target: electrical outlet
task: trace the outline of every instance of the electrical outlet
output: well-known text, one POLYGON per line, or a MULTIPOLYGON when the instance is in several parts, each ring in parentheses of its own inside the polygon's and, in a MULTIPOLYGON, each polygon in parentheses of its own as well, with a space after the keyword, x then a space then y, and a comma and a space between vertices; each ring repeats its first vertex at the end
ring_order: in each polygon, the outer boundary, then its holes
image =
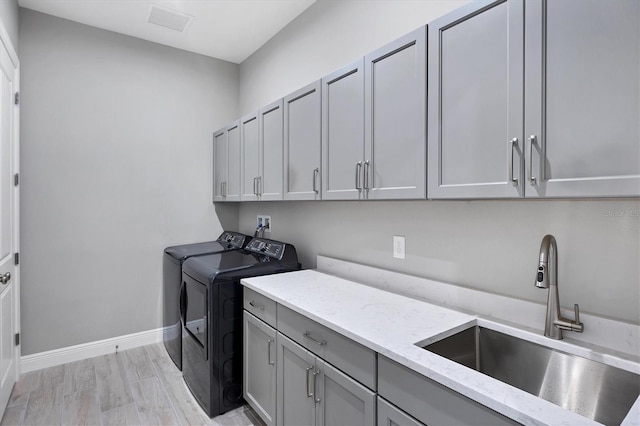
POLYGON ((401 259, 405 259, 405 237, 403 236, 394 236, 393 239, 393 257, 396 258, 401 259))
POLYGON ((271 234, 273 227, 270 215, 257 215, 257 228, 264 228, 263 235, 266 239, 271 234))

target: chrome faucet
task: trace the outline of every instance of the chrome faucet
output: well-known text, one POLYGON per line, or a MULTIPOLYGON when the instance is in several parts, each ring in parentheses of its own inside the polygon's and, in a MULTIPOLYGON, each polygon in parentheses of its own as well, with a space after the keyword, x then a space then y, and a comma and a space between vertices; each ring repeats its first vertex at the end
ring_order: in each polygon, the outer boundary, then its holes
POLYGON ((557 246, 555 238, 551 235, 545 235, 541 243, 539 257, 539 262, 535 284, 538 288, 549 289, 546 314, 545 329, 544 336, 558 340, 563 338, 562 330, 566 330, 578 332, 583 332, 583 325, 579 319, 579 308, 578 304, 574 304, 575 316, 575 320, 568 319, 561 316, 559 298, 557 278, 557 246))

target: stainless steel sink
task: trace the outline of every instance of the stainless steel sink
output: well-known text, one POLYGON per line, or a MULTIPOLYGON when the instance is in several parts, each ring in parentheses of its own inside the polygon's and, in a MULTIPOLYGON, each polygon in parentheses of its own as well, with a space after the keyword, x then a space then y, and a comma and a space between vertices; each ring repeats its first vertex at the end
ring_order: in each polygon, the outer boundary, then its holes
POLYGON ((475 326, 461 332, 424 347, 425 349, 480 372, 586 417, 607 425, 619 425, 627 414, 640 393, 640 376, 624 370, 546 347, 483 327, 475 326))

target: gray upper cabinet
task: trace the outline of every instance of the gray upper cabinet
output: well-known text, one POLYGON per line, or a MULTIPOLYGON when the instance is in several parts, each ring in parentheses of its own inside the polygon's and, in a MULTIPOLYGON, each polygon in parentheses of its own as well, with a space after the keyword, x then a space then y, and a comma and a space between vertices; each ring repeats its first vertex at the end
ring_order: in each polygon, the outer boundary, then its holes
POLYGON ((640 2, 636 0, 558 0, 554 1, 526 0, 525 64, 525 135, 527 139, 526 154, 532 154, 526 161, 526 197, 569 197, 640 196, 640 2))
POLYGON ((318 200, 321 196, 320 188, 321 184, 320 172, 321 168, 321 82, 317 81, 289 95, 284 98, 284 200, 318 200))
POLYGON ((487 3, 475 2, 458 9, 429 24, 428 115, 429 119, 428 170, 428 198, 488 198, 519 197, 523 196, 522 165, 522 142, 524 100, 523 79, 524 8, 522 0, 487 3))
POLYGON ((257 184, 259 197, 260 200, 283 200, 283 100, 281 99, 260 109, 259 115, 260 137, 260 144, 261 170, 257 184))
POLYGON ((363 187, 368 199, 417 199, 426 197, 426 26, 412 32, 365 57, 365 113, 364 118, 365 153, 363 165, 363 187))
POLYGON ((241 155, 239 122, 237 121, 232 124, 214 133, 213 138, 214 165, 213 188, 213 202, 228 201, 240 201, 241 155))
POLYGON ((488 3, 472 3, 429 24, 429 198, 582 197, 613 197, 640 196, 640 26, 640 3, 636 0, 526 0, 499 0, 488 3))
POLYGON ((262 108, 257 112, 244 117, 239 121, 242 150, 242 189, 240 197, 242 201, 271 200, 282 200, 283 176, 283 103, 281 99, 262 108))
POLYGON ((247 115, 240 120, 241 150, 241 201, 254 201, 258 199, 258 181, 260 174, 260 144, 259 121, 258 113, 247 115))
POLYGON ((364 60, 360 60, 322 78, 322 200, 336 200, 359 199, 363 198, 362 183, 362 167, 364 159, 364 60))
POLYGON ((214 133, 213 138, 213 161, 214 165, 213 172, 213 201, 216 202, 225 201, 224 192, 224 186, 227 179, 228 167, 228 153, 227 134, 224 128, 214 133))

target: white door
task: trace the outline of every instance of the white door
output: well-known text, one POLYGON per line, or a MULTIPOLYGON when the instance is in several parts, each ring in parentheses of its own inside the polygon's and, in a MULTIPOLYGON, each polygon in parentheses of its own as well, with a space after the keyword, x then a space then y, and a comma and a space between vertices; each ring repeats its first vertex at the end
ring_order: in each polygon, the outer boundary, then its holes
POLYGON ((19 328, 19 318, 18 314, 19 304, 19 269, 15 262, 15 255, 18 251, 19 192, 14 178, 18 171, 19 158, 18 145, 18 110, 14 103, 14 96, 18 89, 18 60, 4 28, 0 22, 0 175, 0 419, 3 414, 13 386, 17 379, 18 369, 19 350, 13 339, 19 328))

